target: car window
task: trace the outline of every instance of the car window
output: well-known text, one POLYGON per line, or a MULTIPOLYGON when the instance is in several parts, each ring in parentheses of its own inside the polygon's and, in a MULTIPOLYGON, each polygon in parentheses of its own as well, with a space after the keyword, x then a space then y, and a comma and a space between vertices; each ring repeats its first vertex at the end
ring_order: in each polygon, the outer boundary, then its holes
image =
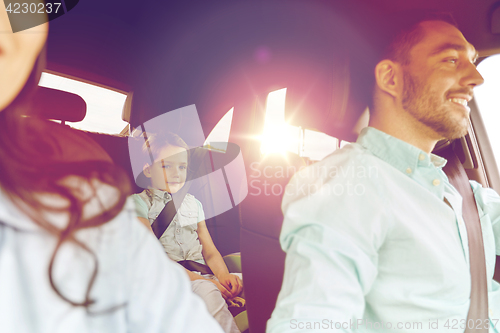
POLYGON ((86 116, 81 122, 67 122, 65 123, 74 128, 89 131, 110 134, 118 134, 129 124, 121 119, 122 113, 127 95, 104 87, 88 83, 64 76, 53 73, 43 72, 40 80, 39 85, 45 87, 73 93, 82 97, 85 101, 87 105, 86 116))
POLYGON ((234 106, 222 117, 212 130, 206 139, 204 143, 204 147, 216 151, 222 152, 226 152, 227 146, 227 142, 229 142, 229 138, 230 134, 233 116, 234 106))
POLYGON ((265 118, 264 123, 264 129, 261 138, 261 153, 265 154, 270 153, 282 153, 288 151, 299 155, 299 156, 307 158, 312 161, 319 161, 334 151, 339 148, 339 140, 336 138, 315 130, 303 128, 299 126, 293 126, 285 122, 285 102, 287 89, 283 88, 269 93, 267 97, 265 118))
POLYGON ((497 100, 498 93, 500 90, 500 55, 494 55, 483 60, 477 67, 478 70, 484 79, 484 83, 480 86, 474 89, 474 94, 476 103, 480 111, 493 152, 496 161, 500 163, 500 132, 498 129, 498 125, 500 122, 499 104, 497 100))

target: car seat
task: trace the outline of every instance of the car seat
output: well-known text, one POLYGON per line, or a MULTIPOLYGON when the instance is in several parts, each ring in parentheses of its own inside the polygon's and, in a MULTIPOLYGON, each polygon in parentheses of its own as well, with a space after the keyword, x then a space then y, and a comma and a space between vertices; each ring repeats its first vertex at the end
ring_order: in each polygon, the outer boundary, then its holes
POLYGON ((240 209, 242 268, 245 279, 244 285, 250 332, 265 332, 266 323, 274 309, 283 278, 285 255, 280 246, 279 237, 283 220, 283 215, 281 209, 281 202, 285 187, 291 177, 296 171, 305 166, 305 162, 297 154, 288 153, 268 155, 260 161, 248 178, 250 188, 248 196, 240 205, 240 209))

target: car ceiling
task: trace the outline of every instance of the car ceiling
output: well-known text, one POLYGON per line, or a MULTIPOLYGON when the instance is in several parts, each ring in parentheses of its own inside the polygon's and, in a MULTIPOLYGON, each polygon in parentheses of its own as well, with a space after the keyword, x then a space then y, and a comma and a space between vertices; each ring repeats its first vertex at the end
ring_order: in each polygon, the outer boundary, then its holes
POLYGON ((332 101, 332 89, 342 90, 342 78, 333 82, 330 76, 340 74, 329 58, 336 58, 335 64, 346 64, 342 56, 349 53, 351 70, 361 68, 366 74, 372 64, 367 55, 374 53, 374 37, 381 22, 388 20, 395 12, 425 9, 451 12, 465 36, 483 56, 500 52, 500 36, 490 33, 491 13, 497 6, 497 0, 420 0, 416 1, 380 0, 297 1, 293 0, 255 1, 163 1, 83 0, 71 11, 51 23, 48 47, 49 68, 122 89, 136 91, 149 105, 146 116, 133 118, 134 122, 141 122, 163 112, 191 104, 196 104, 203 122, 207 122, 210 128, 231 107, 277 88, 290 87, 291 105, 309 105, 306 112, 290 113, 289 118, 295 118, 304 126, 336 134, 323 125, 340 109, 338 100, 332 101), (317 122, 311 120, 310 111, 318 112, 317 122), (345 52, 338 52, 344 44, 349 45, 345 52))

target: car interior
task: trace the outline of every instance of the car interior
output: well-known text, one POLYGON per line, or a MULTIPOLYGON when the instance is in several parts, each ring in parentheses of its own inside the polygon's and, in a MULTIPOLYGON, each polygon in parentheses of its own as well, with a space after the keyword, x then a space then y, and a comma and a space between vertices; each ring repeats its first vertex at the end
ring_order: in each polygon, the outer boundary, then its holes
MULTIPOLYGON (((361 128, 367 126, 368 115, 367 108, 373 83, 372 72, 381 39, 390 27, 386 23, 403 11, 430 11, 451 12, 466 38, 479 52, 479 63, 500 52, 500 0, 437 0, 400 1, 396 0, 222 1, 148 1, 86 0, 80 2, 70 11, 51 22, 47 50, 47 74, 88 84, 120 94, 118 129, 110 132, 78 126, 90 113, 91 103, 62 81, 44 85, 35 98, 36 116, 61 122, 61 126, 71 126, 101 146, 129 175, 135 194, 143 190, 136 182, 130 161, 128 140, 142 124, 167 112, 195 104, 205 139, 223 137, 241 150, 248 188, 246 198, 223 213, 207 219, 207 225, 216 246, 223 256, 241 252, 241 268, 243 275, 247 318, 238 323, 242 331, 257 333, 265 331, 266 321, 270 318, 282 282, 285 253, 280 249, 279 236, 282 222, 281 201, 286 184, 296 171, 319 160, 350 142, 354 142, 361 128)), ((475 99, 469 103, 471 110, 471 127, 467 136, 454 142, 440 142, 434 151, 438 152, 452 146, 470 179, 500 191, 500 175, 494 155, 500 144, 489 135, 484 112, 475 99)), ((112 98, 103 97, 93 117, 99 126, 111 121, 103 116, 112 98)), ((214 190, 204 188, 199 194, 200 198, 217 196, 214 190)), ((180 118, 179 132, 190 124, 180 118)), ((500 279, 498 268, 495 278, 500 279)), ((228 154, 229 150, 216 153, 228 154)))

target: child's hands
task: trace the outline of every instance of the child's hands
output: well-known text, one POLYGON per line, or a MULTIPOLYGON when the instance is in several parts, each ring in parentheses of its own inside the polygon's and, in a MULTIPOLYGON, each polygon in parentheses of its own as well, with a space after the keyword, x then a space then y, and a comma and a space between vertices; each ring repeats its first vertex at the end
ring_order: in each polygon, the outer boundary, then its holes
POLYGON ((227 273, 217 277, 219 280, 220 284, 227 289, 231 293, 231 297, 230 298, 238 296, 241 292, 243 288, 243 284, 241 279, 237 276, 236 275, 227 273))
POLYGON ((233 297, 230 291, 223 286, 222 284, 215 280, 211 279, 206 279, 208 280, 215 284, 220 291, 222 295, 225 300, 233 298, 233 297))

